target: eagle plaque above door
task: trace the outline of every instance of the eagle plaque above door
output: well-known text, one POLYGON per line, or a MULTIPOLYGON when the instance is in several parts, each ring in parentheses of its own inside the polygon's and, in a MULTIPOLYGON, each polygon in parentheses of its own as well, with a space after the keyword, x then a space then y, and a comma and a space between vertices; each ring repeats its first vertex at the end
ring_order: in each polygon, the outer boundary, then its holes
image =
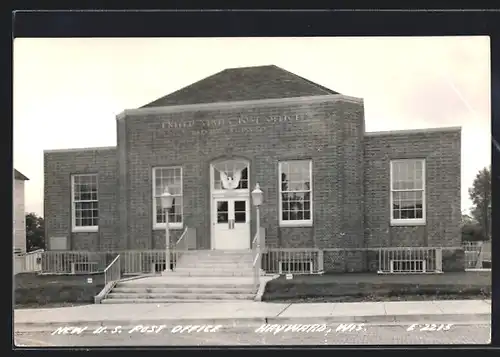
POLYGON ((248 162, 243 160, 233 159, 218 162, 213 165, 214 171, 214 190, 227 190, 244 189, 248 189, 248 162))

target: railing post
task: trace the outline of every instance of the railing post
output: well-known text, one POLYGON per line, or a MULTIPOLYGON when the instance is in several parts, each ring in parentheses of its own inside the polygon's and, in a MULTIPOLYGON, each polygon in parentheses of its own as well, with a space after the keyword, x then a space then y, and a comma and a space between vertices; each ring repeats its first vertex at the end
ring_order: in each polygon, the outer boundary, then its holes
POLYGON ((318 267, 319 273, 323 273, 324 271, 324 254, 323 250, 320 249, 318 252, 318 267))
POLYGON ((378 250, 379 256, 379 268, 378 270, 380 273, 383 272, 382 265, 382 249, 379 248, 378 250))
POLYGON ((435 252, 436 256, 436 272, 442 273, 443 272, 442 267, 442 248, 436 248, 435 252))
POLYGON ((259 207, 257 206, 257 230, 256 251, 256 255, 257 261, 255 262, 254 271, 254 289, 257 290, 259 282, 260 268, 261 264, 260 263, 261 256, 260 258, 261 251, 260 244, 260 230, 259 207))

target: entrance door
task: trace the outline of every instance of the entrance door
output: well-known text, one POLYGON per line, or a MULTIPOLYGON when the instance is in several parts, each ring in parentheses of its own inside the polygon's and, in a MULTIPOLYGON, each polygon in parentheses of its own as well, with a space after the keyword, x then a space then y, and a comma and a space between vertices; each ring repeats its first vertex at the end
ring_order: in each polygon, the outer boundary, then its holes
POLYGON ((250 248, 250 211, 248 198, 218 198, 214 200, 213 225, 214 241, 215 249, 222 250, 241 250, 250 248))

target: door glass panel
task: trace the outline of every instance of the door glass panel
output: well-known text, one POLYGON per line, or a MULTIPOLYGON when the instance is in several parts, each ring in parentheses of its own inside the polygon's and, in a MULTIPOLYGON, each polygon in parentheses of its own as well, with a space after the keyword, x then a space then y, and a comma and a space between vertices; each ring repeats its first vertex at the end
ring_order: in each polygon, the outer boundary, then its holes
POLYGON ((245 223, 246 221, 246 212, 235 212, 235 223, 245 223))
POLYGON ((234 201, 234 209, 235 223, 245 223, 246 221, 246 201, 234 201))
POLYGON ((228 223, 228 201, 218 201, 217 204, 217 223, 228 223))

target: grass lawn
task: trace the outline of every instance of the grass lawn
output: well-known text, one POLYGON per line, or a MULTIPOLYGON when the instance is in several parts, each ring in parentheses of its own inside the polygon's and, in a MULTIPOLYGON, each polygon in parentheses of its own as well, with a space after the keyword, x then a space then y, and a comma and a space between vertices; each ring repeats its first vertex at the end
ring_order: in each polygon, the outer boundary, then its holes
POLYGON ((479 272, 465 272, 424 275, 379 275, 372 273, 355 273, 296 276, 290 281, 283 276, 268 282, 263 297, 263 301, 282 302, 346 302, 369 301, 400 301, 458 299, 482 299, 491 298, 491 272, 477 271, 479 272))
POLYGON ((94 296, 98 294, 104 286, 104 278, 103 274, 78 275, 38 275, 35 273, 21 273, 14 276, 15 302, 15 308, 29 308, 50 307, 71 306, 94 303, 94 296), (92 283, 87 282, 87 278, 92 278, 92 283))

